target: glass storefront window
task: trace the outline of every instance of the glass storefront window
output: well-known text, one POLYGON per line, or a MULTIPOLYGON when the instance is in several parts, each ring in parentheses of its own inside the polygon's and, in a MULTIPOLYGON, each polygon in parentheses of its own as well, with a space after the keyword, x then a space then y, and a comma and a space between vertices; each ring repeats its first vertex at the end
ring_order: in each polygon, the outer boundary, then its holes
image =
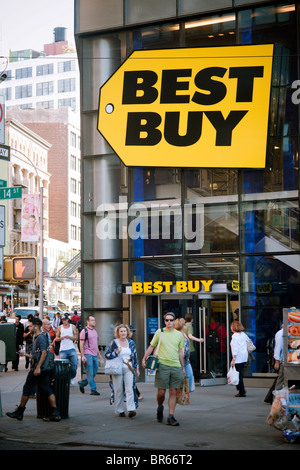
POLYGON ((238 257, 216 257, 190 256, 185 261, 185 266, 186 278, 190 280, 212 280, 216 283, 221 284, 227 284, 232 285, 232 281, 237 281, 239 277, 239 261, 238 257))
POLYGON ((224 45, 234 45, 236 41, 236 17, 234 13, 217 15, 201 19, 197 19, 190 21, 184 23, 185 37, 185 47, 204 47, 224 45))
POLYGON ((149 258, 141 256, 140 261, 133 261, 131 264, 131 268, 130 279, 134 282, 139 282, 174 281, 178 280, 182 280, 182 258, 174 256, 166 258, 162 257, 149 257, 149 258))
POLYGON ((181 173, 179 169, 155 168, 134 168, 131 175, 132 187, 132 203, 130 204, 129 219, 131 230, 130 242, 133 257, 143 256, 168 255, 178 254, 182 252, 182 218, 181 195, 182 186, 181 179, 181 173))
POLYGON ((247 253, 268 252, 298 251, 300 246, 299 215, 299 205, 297 200, 278 200, 271 198, 266 199, 265 195, 256 194, 257 200, 241 204, 241 250, 247 253))
POLYGON ((218 253, 238 253, 239 249, 239 240, 238 209, 237 204, 224 202, 222 197, 216 197, 214 201, 208 202, 207 198, 195 198, 185 205, 184 227, 185 243, 185 248, 189 255, 197 254, 218 253))
POLYGON ((247 333, 256 338, 256 351, 255 356, 256 360, 251 365, 252 371, 261 372, 272 372, 268 369, 267 358, 267 350, 268 340, 273 339, 277 331, 281 328, 281 324, 283 319, 283 308, 300 305, 299 276, 300 269, 299 262, 299 255, 290 254, 274 256, 246 256, 241 258, 241 270, 243 273, 243 279, 241 285, 240 298, 242 313, 241 320, 247 333))
POLYGON ((146 26, 143 28, 134 29, 128 37, 128 42, 127 47, 128 51, 146 49, 154 49, 175 48, 180 46, 180 27, 178 23, 176 24, 164 24, 160 25, 146 26))
POLYGON ((199 169, 187 170, 186 173, 187 199, 199 196, 203 197, 220 196, 238 194, 238 174, 237 170, 215 169, 208 169, 203 168, 199 169))

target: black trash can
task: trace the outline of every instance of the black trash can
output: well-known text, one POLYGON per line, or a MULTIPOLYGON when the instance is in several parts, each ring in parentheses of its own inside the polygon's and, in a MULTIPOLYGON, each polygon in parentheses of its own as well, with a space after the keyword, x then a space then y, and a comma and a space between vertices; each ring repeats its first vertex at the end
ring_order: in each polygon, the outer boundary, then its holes
MULTIPOLYGON (((52 386, 53 386, 53 392, 55 396, 56 400, 57 407, 59 411, 61 418, 69 418, 69 403, 70 381, 70 364, 68 360, 56 359, 55 364, 52 386)), ((37 418, 48 418, 51 413, 51 408, 47 397, 44 391, 43 391, 38 384, 36 394, 37 398, 37 418)))

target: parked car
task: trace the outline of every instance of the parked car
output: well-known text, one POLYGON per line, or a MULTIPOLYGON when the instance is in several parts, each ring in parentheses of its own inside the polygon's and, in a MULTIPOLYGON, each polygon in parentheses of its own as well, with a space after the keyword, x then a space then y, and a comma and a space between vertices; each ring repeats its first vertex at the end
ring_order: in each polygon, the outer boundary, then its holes
POLYGON ((38 306, 34 306, 32 307, 16 307, 11 314, 7 319, 8 324, 9 323, 14 323, 16 315, 20 315, 21 317, 21 323, 26 324, 27 320, 29 314, 32 314, 34 317, 36 313, 39 313, 39 308, 38 306))
POLYGON ((54 305, 46 305, 48 306, 44 306, 43 311, 45 317, 45 315, 49 316, 51 322, 53 320, 57 312, 59 312, 61 316, 62 316, 64 312, 58 306, 54 305))

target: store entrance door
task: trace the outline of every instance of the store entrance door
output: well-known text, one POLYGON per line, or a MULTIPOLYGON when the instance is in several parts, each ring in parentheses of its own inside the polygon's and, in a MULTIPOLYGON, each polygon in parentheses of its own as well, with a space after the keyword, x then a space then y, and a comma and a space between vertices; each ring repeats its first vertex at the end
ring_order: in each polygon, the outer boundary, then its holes
POLYGON ((231 321, 238 316, 237 311, 239 303, 238 299, 238 295, 226 292, 214 294, 215 293, 181 296, 176 295, 166 296, 161 296, 160 303, 161 326, 164 326, 162 315, 168 311, 173 311, 178 318, 185 317, 188 312, 192 317, 192 322, 190 326, 193 336, 204 339, 204 343, 200 343, 196 341, 190 341, 190 360, 193 370, 195 379, 201 386, 212 385, 219 385, 227 383, 227 374, 231 358, 230 345, 231 333, 230 329, 231 321))
POLYGON ((230 334, 231 312, 230 298, 228 294, 198 298, 198 318, 199 336, 204 338, 204 343, 202 343, 198 349, 199 357, 199 377, 201 386, 226 384, 227 380, 227 373, 230 361, 230 334))

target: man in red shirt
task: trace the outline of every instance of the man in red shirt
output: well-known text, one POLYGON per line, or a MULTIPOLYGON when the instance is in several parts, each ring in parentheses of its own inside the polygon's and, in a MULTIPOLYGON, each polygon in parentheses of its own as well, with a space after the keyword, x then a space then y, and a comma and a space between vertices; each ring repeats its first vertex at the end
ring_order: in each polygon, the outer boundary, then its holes
POLYGON ((80 335, 80 345, 81 359, 84 365, 86 370, 86 379, 81 380, 78 382, 80 390, 83 394, 85 392, 84 387, 89 384, 91 391, 91 395, 100 395, 96 388, 96 384, 94 378, 98 372, 99 362, 102 358, 99 351, 98 344, 98 334, 95 328, 95 318, 90 315, 87 318, 87 326, 81 330, 80 335))

